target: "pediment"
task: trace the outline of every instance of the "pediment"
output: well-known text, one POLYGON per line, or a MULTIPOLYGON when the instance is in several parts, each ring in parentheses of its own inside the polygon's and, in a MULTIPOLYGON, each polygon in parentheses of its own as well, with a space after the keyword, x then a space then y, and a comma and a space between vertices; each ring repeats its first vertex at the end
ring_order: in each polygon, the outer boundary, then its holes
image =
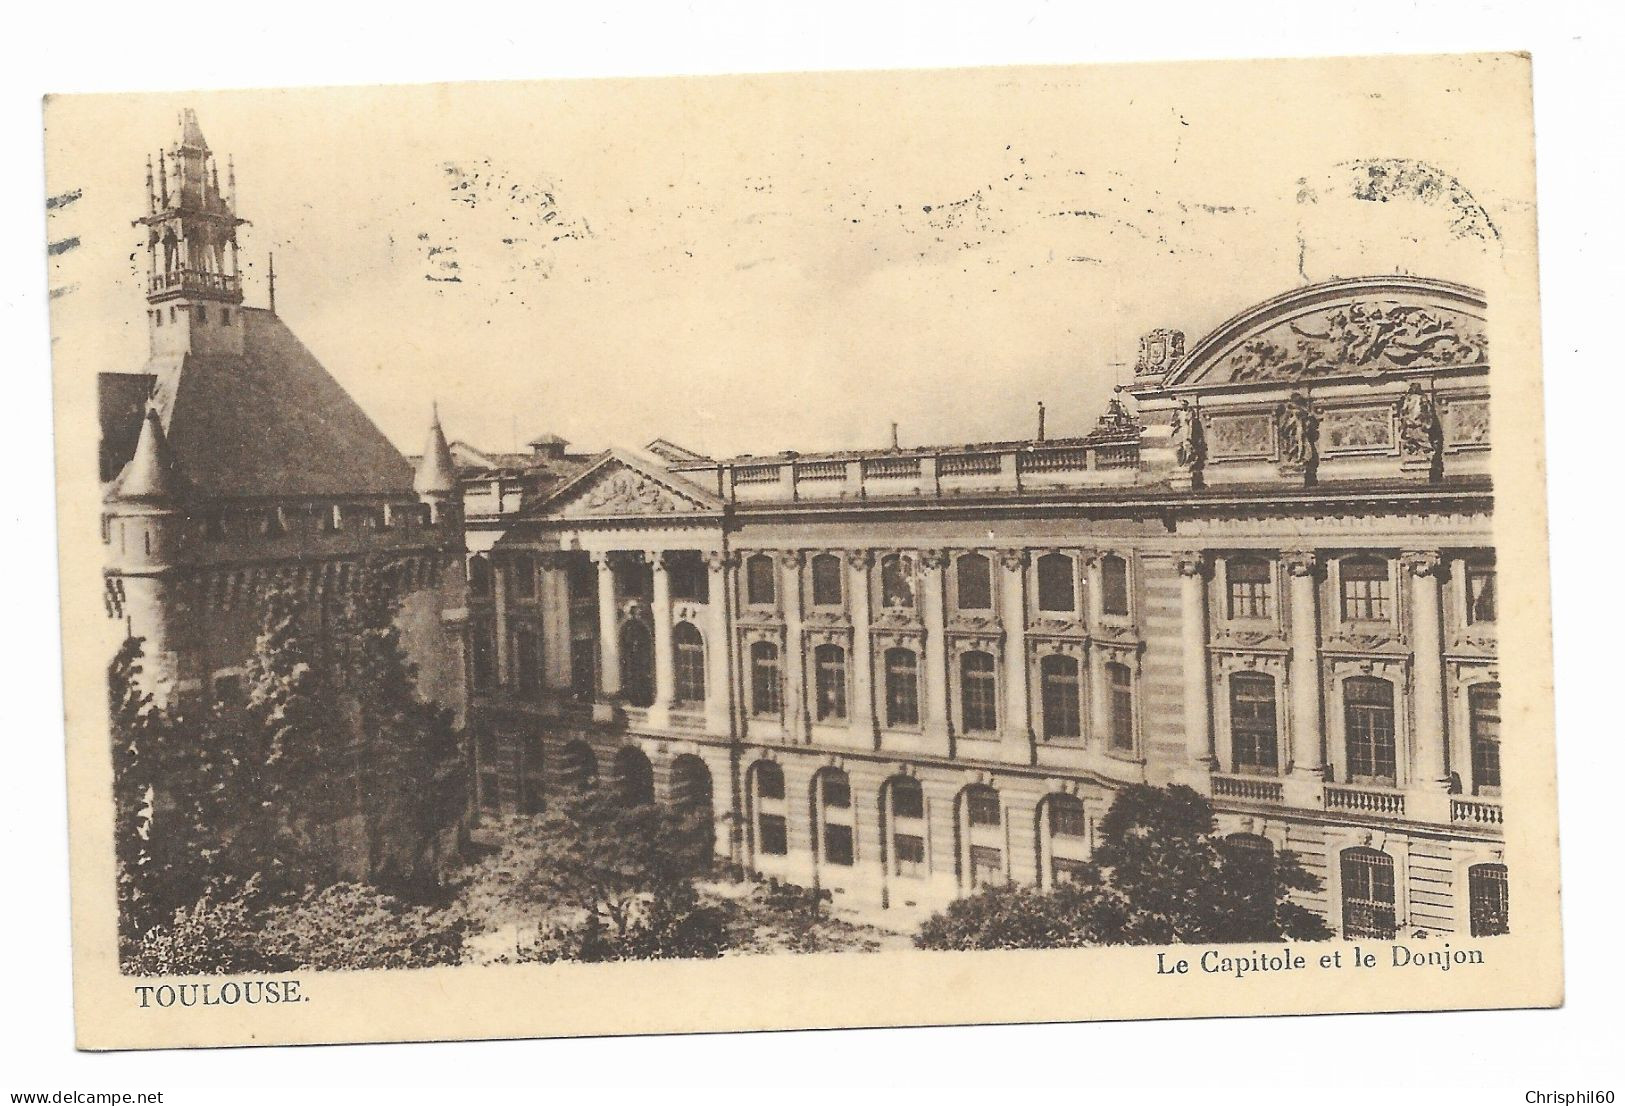
POLYGON ((1469 288, 1416 278, 1364 278, 1304 288, 1261 305, 1227 322, 1199 342, 1162 383, 1180 387, 1313 382, 1342 377, 1363 378, 1391 373, 1487 364, 1488 356, 1483 299, 1469 288))
POLYGON ((548 516, 567 518, 665 517, 711 513, 721 508, 721 502, 698 487, 659 471, 620 451, 612 451, 574 479, 562 486, 542 504, 541 511, 548 516))

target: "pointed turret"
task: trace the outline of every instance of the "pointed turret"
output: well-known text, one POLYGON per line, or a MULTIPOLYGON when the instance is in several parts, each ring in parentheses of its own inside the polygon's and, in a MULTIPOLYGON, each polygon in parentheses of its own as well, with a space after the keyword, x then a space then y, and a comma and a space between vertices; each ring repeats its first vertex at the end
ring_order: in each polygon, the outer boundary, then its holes
POLYGON ((167 502, 177 497, 182 489, 182 482, 175 465, 157 410, 149 407, 146 412, 135 452, 117 480, 115 494, 118 499, 154 502, 167 502))
POLYGON ((457 493, 457 484, 455 464, 441 426, 437 409, 433 413, 428 438, 414 477, 413 487, 420 497, 448 497, 457 493))
POLYGON ((201 130, 195 110, 191 108, 185 108, 180 114, 179 121, 179 146, 207 152, 208 147, 201 130))

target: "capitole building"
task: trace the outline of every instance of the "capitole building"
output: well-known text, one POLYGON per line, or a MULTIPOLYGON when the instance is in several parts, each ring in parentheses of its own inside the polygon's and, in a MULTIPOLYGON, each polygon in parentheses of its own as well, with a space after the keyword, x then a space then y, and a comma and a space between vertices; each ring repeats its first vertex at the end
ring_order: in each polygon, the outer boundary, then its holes
POLYGON ((469 556, 468 647, 478 802, 487 814, 539 809, 552 782, 589 773, 629 793, 710 808, 718 856, 740 871, 829 890, 835 905, 904 928, 977 887, 1011 880, 1053 887, 1088 859, 1113 794, 1129 783, 1186 784, 1212 799, 1221 831, 1259 849, 1290 850, 1323 882, 1306 900, 1344 937, 1504 932, 1508 914, 1502 826, 1486 305, 1479 291, 1439 280, 1387 275, 1309 284, 1247 309, 1190 345, 1176 329, 1146 335, 1133 376, 1086 437, 710 459, 660 438, 643 449, 572 455, 558 438, 537 439, 534 460, 460 468, 469 556))

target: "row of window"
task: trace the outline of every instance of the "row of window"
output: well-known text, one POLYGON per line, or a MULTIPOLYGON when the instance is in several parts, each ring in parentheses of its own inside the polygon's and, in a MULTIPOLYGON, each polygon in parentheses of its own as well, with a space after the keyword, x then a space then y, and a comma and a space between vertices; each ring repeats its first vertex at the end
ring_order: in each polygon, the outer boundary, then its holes
MULTIPOLYGON (((1055 613, 1076 613, 1078 606, 1075 558, 1063 553, 1047 553, 1036 559, 1038 610, 1055 613)), ((952 576, 956 609, 964 610, 992 610, 994 599, 992 559, 982 553, 968 552, 954 557, 952 576)), ((887 610, 915 608, 917 557, 907 553, 886 554, 879 561, 880 605, 887 610)), ((845 604, 845 574, 841 557, 833 553, 818 553, 809 559, 810 601, 813 607, 839 608, 845 604)), ((773 557, 765 552, 749 555, 744 561, 745 601, 749 606, 774 606, 778 597, 778 582, 773 557)), ((1128 615, 1128 562, 1122 557, 1110 555, 1102 558, 1102 611, 1109 616, 1128 615)))
MULTIPOLYGON (((1397 780, 1397 753, 1394 685, 1390 680, 1361 676, 1343 681, 1344 734, 1347 772, 1350 781, 1394 786, 1397 780)), ((1265 673, 1234 673, 1229 680, 1229 703, 1232 764, 1236 772, 1274 775, 1281 769, 1276 680, 1265 673)), ((1498 684, 1486 683, 1468 688, 1468 726, 1473 792, 1481 794, 1499 794, 1501 784, 1499 739, 1500 699, 1498 684)))
MULTIPOLYGON (((1054 654, 1040 660, 1041 712, 1044 735, 1055 740, 1082 737, 1082 685, 1079 661, 1072 656, 1054 654)), ((959 655, 960 729, 967 733, 992 733, 999 730, 997 662, 991 653, 970 650, 959 655)), ((917 650, 899 646, 886 649, 881 656, 884 685, 882 718, 887 728, 906 728, 920 725, 920 659, 917 650)), ((840 644, 821 644, 813 650, 814 691, 812 709, 816 721, 839 721, 847 719, 847 652, 840 644)), ((754 641, 749 648, 751 712, 758 717, 778 717, 783 711, 781 650, 773 641, 754 641)), ((1133 694, 1132 671, 1125 665, 1111 661, 1104 666, 1109 702, 1110 745, 1118 751, 1131 752, 1134 747, 1133 694)))
MULTIPOLYGON (((1343 935, 1350 938, 1393 939, 1399 930, 1393 857, 1375 848, 1357 847, 1343 850, 1340 856, 1343 935)), ((1004 883, 1008 878, 1004 852, 1003 811, 998 790, 986 785, 971 785, 961 790, 955 809, 962 846, 958 861, 960 877, 969 889, 1004 883)), ((883 859, 890 874, 904 878, 922 878, 928 874, 924 797, 920 783, 910 776, 895 776, 881 786, 883 859)), ((1040 807, 1040 864, 1046 862, 1049 882, 1067 882, 1087 860, 1088 820, 1083 802, 1073 795, 1047 795, 1040 807)), ((857 858, 851 813, 852 791, 845 771, 828 767, 815 774, 812 783, 816 856, 821 864, 853 866, 857 858)), ((776 857, 788 854, 786 786, 782 767, 771 761, 759 761, 749 772, 748 784, 753 800, 755 848, 758 857, 776 857)), ((1477 864, 1468 869, 1469 922, 1473 937, 1508 933, 1508 888, 1504 864, 1477 864)), ((1268 839, 1252 834, 1231 834, 1229 842, 1273 856, 1274 847, 1268 839)))
MULTIPOLYGON (((1388 940, 1395 939, 1398 929, 1394 859, 1386 853, 1368 846, 1344 849, 1339 858, 1343 934, 1346 938, 1388 940)), ((1468 867, 1468 907, 1470 935, 1476 937, 1500 935, 1509 932, 1509 898, 1506 866, 1498 863, 1484 863, 1468 867)))
MULTIPOLYGON (((170 305, 167 310, 167 319, 170 324, 175 324, 180 313, 189 311, 193 320, 200 324, 207 324, 209 320, 209 308, 202 303, 192 305, 170 305)), ((223 306, 218 309, 220 326, 233 326, 233 317, 231 308, 223 306)), ((154 308, 149 313, 154 324, 158 327, 165 326, 165 308, 154 308)))

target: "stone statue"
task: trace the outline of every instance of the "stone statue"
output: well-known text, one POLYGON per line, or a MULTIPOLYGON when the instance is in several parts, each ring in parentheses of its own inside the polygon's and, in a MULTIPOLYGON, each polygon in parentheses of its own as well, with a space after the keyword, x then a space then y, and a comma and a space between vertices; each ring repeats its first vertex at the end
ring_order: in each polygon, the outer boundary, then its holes
POLYGON ((1171 439, 1177 465, 1193 472, 1200 469, 1205 459, 1205 443, 1199 416, 1188 400, 1181 399, 1174 412, 1171 439))
POLYGON ((1402 457, 1413 459, 1426 459, 1430 461, 1435 457, 1440 441, 1440 424, 1433 401, 1423 390, 1420 383, 1412 382, 1400 403, 1399 412, 1399 438, 1402 457))
POLYGON ((1288 399, 1277 405, 1274 414, 1275 427, 1280 461, 1283 465, 1307 469, 1313 466, 1317 458, 1316 443, 1318 428, 1318 419, 1307 399, 1300 392, 1292 392, 1288 399))

